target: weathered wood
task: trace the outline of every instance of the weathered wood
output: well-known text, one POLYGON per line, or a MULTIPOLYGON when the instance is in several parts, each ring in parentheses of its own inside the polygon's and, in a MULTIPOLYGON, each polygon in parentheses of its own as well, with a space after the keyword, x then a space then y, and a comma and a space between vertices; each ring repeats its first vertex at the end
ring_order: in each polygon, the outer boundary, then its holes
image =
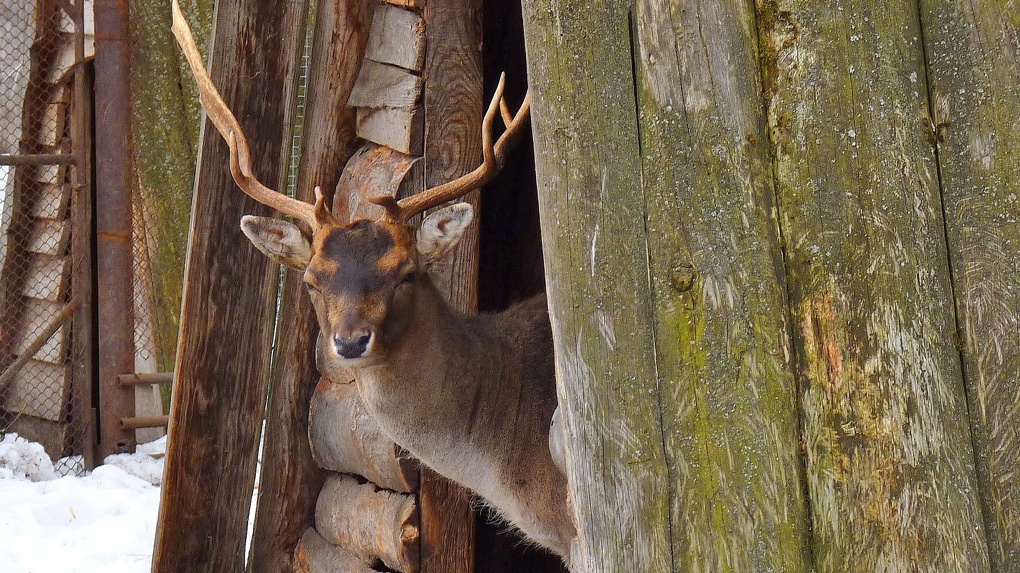
POLYGON ((94 60, 96 101, 103 103, 95 108, 96 247, 97 289, 103 295, 96 298, 96 313, 104 319, 98 322, 97 355, 99 398, 99 430, 98 459, 112 454, 134 451, 135 433, 120 428, 119 419, 134 414, 134 391, 118 384, 116 376, 133 371, 135 354, 133 312, 133 260, 131 184, 132 180, 131 109, 129 95, 130 40, 127 3, 120 0, 95 0, 96 54, 94 60))
POLYGON ((424 62, 425 48, 425 39, 424 22, 421 13, 393 6, 381 5, 374 12, 371 28, 365 52, 365 58, 381 63, 388 64, 414 71, 420 71, 424 62))
POLYGON ((358 557, 342 548, 327 542, 312 528, 308 528, 302 536, 294 552, 294 573, 377 573, 368 564, 358 557))
POLYGON ((41 255, 36 255, 31 258, 25 277, 24 283, 20 294, 26 297, 59 302, 64 294, 64 287, 70 272, 67 257, 56 257, 41 255))
MULTIPOLYGON (((205 129, 197 177, 179 346, 177 355, 168 450, 153 560, 154 573, 209 571, 227 573, 245 570, 244 548, 259 436, 265 406, 278 271, 241 233, 238 222, 243 214, 270 215, 269 210, 241 193, 228 172, 227 145, 214 129, 205 129)), ((304 36, 302 26, 306 10, 302 2, 247 2, 223 0, 217 3, 214 50, 209 60, 212 80, 237 116, 252 148, 252 170, 268 186, 281 189, 291 148, 290 136, 297 63, 304 36)))
POLYGON ((820 573, 906 570, 988 571, 989 565, 958 350, 955 346, 950 280, 934 148, 922 112, 928 108, 918 6, 915 2, 813 2, 790 0, 758 3, 770 135, 775 143, 780 225, 784 237, 796 357, 802 382, 802 417, 813 528, 815 568, 820 573))
POLYGON ((389 568, 404 572, 417 571, 419 531, 417 525, 418 516, 414 496, 400 494, 378 489, 371 484, 360 484, 351 476, 337 475, 329 478, 320 492, 315 512, 316 531, 331 544, 340 546, 368 562, 380 560, 389 568))
POLYGON ((65 255, 69 239, 70 221, 66 219, 55 220, 37 219, 33 223, 33 227, 28 240, 27 248, 29 252, 54 256, 65 255))
POLYGON ((158 372, 154 373, 145 373, 120 375, 118 378, 119 383, 126 385, 159 385, 172 384, 174 376, 173 372, 158 372))
POLYGON ((658 382, 651 288, 648 283, 648 261, 642 191, 640 144, 638 135, 628 1, 605 2, 599 11, 580 11, 543 0, 531 0, 523 4, 530 80, 534 98, 533 127, 547 287, 556 353, 559 404, 567 453, 566 461, 579 540, 574 545, 571 566, 574 571, 681 571, 672 553, 670 491, 674 490, 665 451, 661 398, 679 390, 658 382))
MULTIPOLYGON (((424 89, 424 104, 426 111, 423 183, 427 186, 442 184, 468 172, 479 165, 481 144, 480 126, 483 109, 481 50, 481 0, 429 0, 424 11, 426 30, 426 57, 422 75, 428 79, 424 89)), ((475 537, 474 516, 469 505, 470 493, 423 467, 420 480, 419 501, 421 508, 421 572, 426 573, 465 573, 473 570, 475 537)), ((476 219, 455 249, 431 270, 433 280, 453 307, 465 312, 474 312, 477 307, 478 224, 476 219)), ((474 192, 463 198, 478 210, 478 193, 474 192)))
POLYGON ((66 339, 64 326, 71 317, 71 310, 64 316, 63 320, 56 320, 64 309, 66 305, 56 302, 28 298, 25 302, 25 310, 24 327, 14 334, 14 349, 21 356, 26 356, 54 363, 59 363, 66 360, 66 339))
MULTIPOLYGON (((277 336, 277 358, 274 367, 267 420, 259 503, 256 513, 249 570, 267 573, 287 573, 293 569, 295 547, 302 534, 313 522, 316 499, 326 477, 313 460, 309 443, 309 405, 318 375, 314 361, 314 345, 318 329, 313 310, 300 273, 287 272, 282 292, 280 324, 277 336)), ((355 149, 354 114, 344 105, 352 88, 366 39, 370 9, 369 0, 342 2, 317 2, 302 135, 302 153, 299 161, 296 198, 312 201, 314 185, 322 185, 327 192, 335 185, 343 165, 355 149)))
POLYGON ((137 416, 120 419, 121 428, 127 430, 136 430, 146 428, 164 428, 168 426, 169 422, 169 416, 164 415, 160 416, 137 416))
POLYGON ((5 391, 4 409, 56 422, 62 422, 67 391, 68 369, 67 364, 58 364, 30 359, 23 362, 15 362, 5 373, 2 383, 8 385, 5 391))
POLYGON ((411 155, 422 155, 423 141, 424 110, 419 106, 411 108, 357 108, 357 135, 362 138, 378 144, 387 146, 399 152, 411 155))
POLYGON ((348 106, 377 108, 388 107, 405 108, 414 106, 418 102, 422 89, 423 77, 398 67, 374 62, 366 59, 362 64, 357 79, 347 102, 348 106))
MULTIPOLYGON (((402 193, 414 191, 409 186, 413 185, 417 173, 423 166, 422 158, 405 155, 388 147, 369 144, 361 147, 349 160, 337 186, 336 199, 333 212, 341 220, 351 220, 352 216, 374 219, 384 214, 382 208, 369 202, 369 197, 385 195, 403 197, 402 193)), ((345 381, 348 375, 323 371, 327 375, 338 381, 345 381)), ((320 367, 330 366, 325 360, 319 360, 320 367)))
POLYGON ((59 184, 41 183, 36 186, 36 197, 30 212, 31 216, 37 218, 59 219, 66 213, 70 200, 70 192, 71 186, 66 184, 59 184))
POLYGON ((1020 573, 1020 451, 1017 446, 1020 441, 1020 315, 1020 207, 1020 100, 1020 66, 1015 53, 1020 24, 1013 5, 1003 2, 935 2, 921 1, 921 15, 927 65, 930 129, 937 142, 939 170, 956 302, 958 328, 962 336, 964 370, 992 570, 1004 573, 1020 573))
POLYGON ((380 3, 419 10, 425 9, 426 4, 426 0, 379 0, 380 3))
MULTIPOLYGON (((759 62, 752 3, 704 3, 694 11, 664 0, 638 0, 633 13, 640 155, 657 369, 660 386, 658 397, 671 494, 660 499, 670 504, 673 566, 677 571, 711 570, 721 563, 730 571, 810 571, 808 507, 800 474, 798 416, 783 260, 776 225, 772 167, 758 77, 759 62)), ((595 265, 603 249, 616 247, 597 243, 614 239, 592 237, 595 265)))
POLYGON ((418 462, 404 455, 396 444, 384 435, 376 422, 366 410, 355 384, 349 381, 337 382, 324 377, 319 382, 312 397, 308 425, 308 438, 313 458, 319 466, 333 472, 356 474, 383 488, 406 493, 414 491, 418 483, 418 462))

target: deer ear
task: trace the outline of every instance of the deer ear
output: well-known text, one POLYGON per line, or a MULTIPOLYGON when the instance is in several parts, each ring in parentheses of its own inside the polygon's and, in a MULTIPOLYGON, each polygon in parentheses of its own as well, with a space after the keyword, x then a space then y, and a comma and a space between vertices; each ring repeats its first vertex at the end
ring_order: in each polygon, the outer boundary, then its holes
POLYGON ((247 215, 241 218, 241 228, 243 232, 251 241, 255 247, 275 262, 290 268, 303 271, 309 263, 311 258, 311 252, 309 243, 295 224, 272 218, 247 215))
POLYGON ((473 208, 468 203, 458 203, 435 211, 426 217, 417 233, 417 249, 422 260, 426 264, 434 263, 447 254, 459 241, 473 219, 473 208))

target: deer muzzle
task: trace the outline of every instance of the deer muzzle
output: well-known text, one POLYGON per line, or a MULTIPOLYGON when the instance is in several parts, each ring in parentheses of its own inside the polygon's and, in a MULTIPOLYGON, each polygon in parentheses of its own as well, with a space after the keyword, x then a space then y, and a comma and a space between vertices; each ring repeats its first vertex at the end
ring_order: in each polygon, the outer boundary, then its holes
POLYGON ((342 357, 349 360, 363 357, 367 351, 372 339, 372 333, 355 334, 352 338, 345 338, 338 335, 333 335, 333 343, 337 354, 342 357))

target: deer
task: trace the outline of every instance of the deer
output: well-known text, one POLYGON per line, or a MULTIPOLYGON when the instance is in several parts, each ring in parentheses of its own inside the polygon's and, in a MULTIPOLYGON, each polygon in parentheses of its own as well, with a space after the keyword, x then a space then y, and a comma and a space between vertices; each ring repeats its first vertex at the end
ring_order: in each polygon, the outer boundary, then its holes
POLYGON ((260 251, 283 266, 301 272, 316 315, 327 359, 350 370, 365 406, 387 436, 435 472, 471 490, 530 541, 552 552, 568 563, 575 527, 569 513, 567 483, 560 455, 559 432, 550 430, 557 407, 550 322, 544 293, 495 314, 465 315, 452 308, 429 278, 428 267, 452 251, 473 219, 473 207, 460 201, 426 215, 416 231, 408 222, 412 217, 456 199, 494 179, 530 119, 530 91, 515 114, 503 97, 505 75, 501 78, 482 121, 483 163, 466 175, 398 201, 387 194, 369 198, 384 212, 376 221, 358 217, 346 224, 333 215, 320 188, 314 188, 314 204, 291 198, 263 185, 252 173, 248 144, 239 124, 210 79, 186 21, 174 0, 172 29, 194 74, 205 113, 228 144, 231 174, 239 188, 255 200, 301 222, 311 230, 307 237, 296 224, 280 219, 245 215, 240 229, 260 251), (504 133, 494 141, 493 131, 497 112, 505 125, 504 133))

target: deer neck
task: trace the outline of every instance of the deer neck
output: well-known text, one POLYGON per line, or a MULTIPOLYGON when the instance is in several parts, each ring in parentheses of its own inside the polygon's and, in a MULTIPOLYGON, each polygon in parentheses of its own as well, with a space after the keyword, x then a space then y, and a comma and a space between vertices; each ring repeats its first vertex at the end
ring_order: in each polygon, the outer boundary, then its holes
POLYGON ((493 401, 485 398, 491 387, 484 382, 499 380, 502 361, 498 338, 486 330, 484 319, 465 316, 452 309, 427 276, 417 282, 413 315, 404 334, 391 351, 389 359, 384 363, 354 370, 361 397, 382 427, 395 441, 421 458, 429 458, 432 449, 445 455, 448 448, 467 447, 486 442, 484 421, 490 416, 493 401))

